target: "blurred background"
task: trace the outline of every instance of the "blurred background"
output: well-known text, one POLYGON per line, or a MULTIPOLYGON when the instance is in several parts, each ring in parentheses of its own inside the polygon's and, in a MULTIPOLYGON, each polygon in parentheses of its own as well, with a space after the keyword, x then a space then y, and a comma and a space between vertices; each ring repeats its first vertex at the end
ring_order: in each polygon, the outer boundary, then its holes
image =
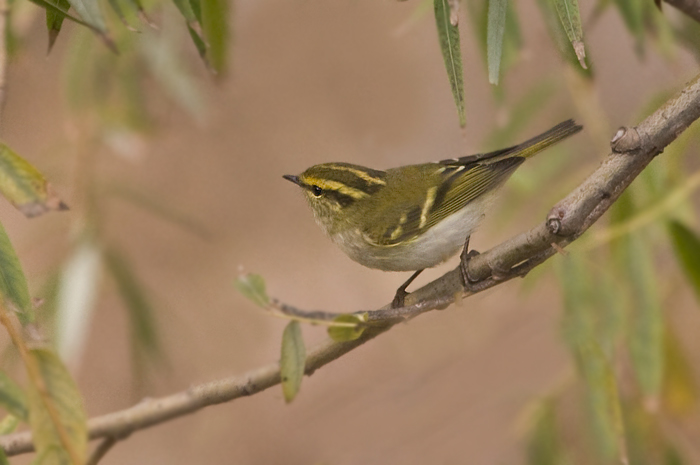
MULTIPOLYGON (((43 16, 33 4, 17 9, 12 24, 16 48, 9 69, 2 139, 45 174, 71 209, 28 220, 6 202, 0 202, 0 217, 20 257, 33 295, 44 298, 39 315, 77 379, 90 417, 122 409, 146 397, 162 396, 210 380, 241 373, 278 359, 284 321, 272 317, 238 294, 231 284, 242 271, 263 275, 270 295, 303 309, 347 312, 384 306, 408 275, 364 269, 337 250, 316 225, 299 191, 281 178, 320 162, 343 161, 381 169, 495 149, 525 140, 570 117, 585 125, 585 131, 526 164, 507 185, 498 206, 472 238, 473 247, 482 251, 541 222, 551 206, 599 165, 618 126, 637 123, 697 73, 697 50, 677 32, 688 20, 670 7, 652 12, 641 33, 634 32, 616 7, 580 4, 592 77, 563 57, 536 2, 511 4, 520 30, 505 58, 499 88, 488 84, 480 28, 484 4, 464 1, 460 17, 467 125, 461 130, 439 47, 431 4, 417 1, 238 1, 230 5, 227 69, 214 78, 202 62, 174 5, 146 5, 160 31, 139 24, 140 34, 129 32, 114 21, 113 35, 121 54, 115 56, 88 30, 67 22, 48 57, 43 16)), ((279 387, 136 433, 116 446, 101 463, 283 463, 287 464, 472 463, 612 463, 615 453, 597 456, 585 446, 596 435, 585 412, 585 389, 566 341, 572 284, 588 283, 588 295, 613 286, 610 311, 596 321, 608 333, 611 354, 624 345, 626 308, 636 308, 608 278, 614 232, 606 221, 571 248, 573 267, 556 258, 524 280, 517 280, 397 327, 305 379, 296 401, 286 406, 279 387), (537 460, 538 433, 551 450, 567 449, 556 461, 537 460)), ((694 388, 700 361, 698 303, 675 260, 663 223, 673 217, 694 228, 693 187, 687 180, 697 168, 697 127, 652 164, 630 197, 642 214, 681 188, 681 200, 665 204, 638 228, 646 231, 641 247, 650 257, 664 332, 672 331, 685 404, 650 428, 664 438, 660 454, 690 463, 700 460, 698 415, 694 388)), ((625 414, 658 417, 658 404, 666 391, 648 392, 636 385, 634 356, 611 357, 623 399, 625 414)), ((627 421, 629 436, 645 437, 647 419, 627 421)), ((308 348, 325 337, 323 328, 303 327, 308 348)), ((419 286, 457 265, 457 258, 417 279, 419 286)))

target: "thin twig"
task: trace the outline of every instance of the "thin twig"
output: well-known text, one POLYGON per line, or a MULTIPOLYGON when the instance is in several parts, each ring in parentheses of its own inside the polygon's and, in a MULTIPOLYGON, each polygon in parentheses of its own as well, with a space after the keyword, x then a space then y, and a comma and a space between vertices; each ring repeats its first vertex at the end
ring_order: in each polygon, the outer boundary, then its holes
MULTIPOLYGON (((524 275, 556 253, 552 244, 564 247, 582 235, 610 206, 651 161, 657 155, 694 121, 700 117, 700 76, 697 76, 679 93, 635 128, 624 128, 611 143, 614 150, 592 174, 575 190, 553 208, 545 222, 471 259, 468 266, 470 276, 482 280, 476 290, 487 289, 518 276, 524 275), (511 270, 506 274, 495 278, 493 270, 511 270)), ((131 433, 199 410, 208 406, 255 394, 280 383, 279 363, 273 363, 242 375, 199 385, 184 391, 160 398, 147 400, 130 408, 88 420, 89 434, 92 439, 131 433)), ((370 321, 384 321, 380 326, 369 325, 357 340, 344 342, 324 341, 308 353, 304 372, 309 376, 317 369, 333 361, 393 327, 397 323, 434 309, 443 309, 468 294, 464 292, 460 271, 458 267, 408 295, 403 309, 392 309, 388 305, 382 309, 368 313, 370 321)), ((24 432, 0 437, 0 445, 9 456, 33 450, 31 433, 24 432)))

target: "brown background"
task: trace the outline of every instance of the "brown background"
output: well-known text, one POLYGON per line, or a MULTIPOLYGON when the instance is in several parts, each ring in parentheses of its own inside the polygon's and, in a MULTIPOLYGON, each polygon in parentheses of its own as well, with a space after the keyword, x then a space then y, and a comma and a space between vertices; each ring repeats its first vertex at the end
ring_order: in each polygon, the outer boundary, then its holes
MULTIPOLYGON (((154 373, 144 394, 157 397, 191 385, 242 372, 277 359, 284 322, 265 315, 233 290, 231 283, 241 268, 264 275, 270 294, 303 308, 342 311, 376 308, 386 303, 406 276, 365 269, 349 260, 321 234, 301 196, 280 176, 322 161, 345 161, 382 168, 456 156, 483 149, 483 136, 504 120, 505 111, 495 103, 467 19, 462 17, 468 126, 461 134, 439 51, 431 12, 407 29, 405 25, 417 2, 370 1, 236 1, 230 75, 217 86, 208 79, 190 49, 186 52, 209 102, 206 121, 199 125, 173 105, 160 110, 160 126, 142 158, 134 162, 102 152, 98 158, 99 180, 116 180, 149 193, 202 222, 213 235, 206 241, 118 200, 104 203, 109 240, 124 249, 152 294, 171 368, 154 373)), ((526 294, 517 281, 398 327, 304 380, 301 394, 292 405, 285 405, 279 387, 138 433, 116 446, 103 463, 337 464, 514 463, 522 462, 522 427, 529 402, 552 389, 571 363, 557 330, 562 307, 556 285, 549 276, 526 294)), ((67 39, 62 36, 55 52, 45 59, 45 39, 38 19, 23 54, 11 64, 2 138, 45 172, 74 210, 29 221, 2 201, 0 213, 36 291, 54 264, 68 252, 80 207, 74 183, 76 151, 71 145, 61 84, 61 65, 67 39)), ((640 62, 616 12, 610 10, 586 33, 588 49, 596 64, 596 93, 612 128, 632 122, 637 109, 655 91, 676 88, 695 73, 692 60, 684 53, 671 65, 652 51, 640 62)), ((131 375, 126 317, 111 281, 105 280, 83 360, 76 373, 90 416, 125 408, 140 399, 131 375)), ((504 81, 511 103, 543 75, 563 84, 553 107, 527 126, 526 137, 569 117, 582 119, 565 90, 563 65, 532 2, 518 3, 525 44, 524 56, 504 81)), ((534 224, 555 198, 533 197, 533 212, 517 222, 488 221, 472 241, 482 250, 534 224)), ((566 144, 586 168, 572 175, 578 181, 602 158, 604 142, 587 133, 566 144)), ((323 337, 322 329, 303 328, 310 343, 323 337)), ((421 283, 438 276, 445 267, 422 276, 421 283)))

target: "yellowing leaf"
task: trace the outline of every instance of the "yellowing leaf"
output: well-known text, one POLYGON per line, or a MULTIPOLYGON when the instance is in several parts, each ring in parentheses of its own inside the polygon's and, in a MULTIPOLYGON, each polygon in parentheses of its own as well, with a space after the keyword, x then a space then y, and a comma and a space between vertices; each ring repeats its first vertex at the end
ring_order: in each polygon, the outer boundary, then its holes
MULTIPOLYGON (((201 23, 203 35, 207 45, 206 54, 207 62, 212 71, 217 74, 224 73, 226 66, 227 56, 229 12, 227 0, 201 0, 201 23)), ((196 45, 199 46, 193 36, 196 45)))
POLYGON ((0 223, 0 297, 4 301, 10 303, 12 308, 16 311, 20 322, 24 325, 34 320, 34 316, 27 284, 21 265, 8 236, 0 223))
POLYGON ((291 321, 286 327, 283 334, 281 350, 280 367, 282 389, 286 402, 291 402, 297 394, 300 388, 305 369, 305 364, 306 356, 304 343, 299 322, 297 321, 291 321))
POLYGON ((448 0, 434 0, 434 7, 439 41, 447 71, 448 77, 458 112, 460 124, 462 127, 466 125, 463 73, 461 54, 459 30, 457 25, 453 25, 450 18, 451 14, 448 0))
POLYGON ((667 410, 671 413, 677 415, 689 414, 694 411, 698 401, 698 387, 694 377, 693 367, 685 354, 678 337, 668 328, 665 337, 665 365, 662 398, 667 410))
POLYGON ((42 459, 40 463, 63 464, 70 464, 71 460, 61 441, 57 427, 54 423, 45 403, 47 399, 50 407, 57 415, 62 429, 65 433, 71 448, 81 463, 85 463, 87 449, 88 433, 85 414, 80 394, 72 378, 59 358, 53 351, 46 349, 34 349, 29 353, 37 362, 47 393, 46 399, 41 395, 36 386, 31 385, 27 393, 30 408, 29 420, 37 453, 42 459))
POLYGON ((234 283, 234 285, 239 292, 259 306, 266 307, 269 305, 269 298, 266 293, 265 283, 263 278, 259 275, 255 274, 247 274, 239 277, 234 283))
POLYGON ((669 225, 669 231, 676 257, 682 268, 685 273, 687 279, 692 286, 698 298, 700 299, 700 240, 696 234, 680 222, 672 221, 669 225))
POLYGON ((4 144, 0 143, 0 192, 17 208, 28 217, 34 217, 42 214, 50 210, 64 210, 68 208, 53 191, 41 173, 34 167, 4 144))
POLYGON ((328 331, 329 336, 335 341, 340 342, 350 341, 358 339, 362 334, 366 328, 363 324, 367 322, 368 317, 366 313, 360 315, 354 314, 346 314, 340 315, 333 320, 333 323, 340 323, 335 325, 329 326, 328 331))

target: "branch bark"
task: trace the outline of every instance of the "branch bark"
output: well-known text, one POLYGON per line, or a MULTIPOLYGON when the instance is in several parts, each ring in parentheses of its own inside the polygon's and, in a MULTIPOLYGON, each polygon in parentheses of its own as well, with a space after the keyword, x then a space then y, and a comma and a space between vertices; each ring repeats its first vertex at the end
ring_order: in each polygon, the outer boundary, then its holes
POLYGON ((700 22, 700 0, 663 0, 667 3, 671 5, 684 13, 692 18, 696 21, 700 22))
MULTIPOLYGON (((700 74, 687 84, 685 88, 636 127, 620 129, 611 142, 613 150, 596 170, 576 189, 553 208, 544 222, 474 258, 469 263, 469 276, 482 280, 469 292, 464 292, 459 267, 408 295, 405 308, 392 309, 387 306, 379 310, 368 312, 371 324, 358 340, 347 342, 325 341, 310 351, 307 357, 305 371, 307 375, 387 331, 397 323, 431 310, 443 309, 465 296, 494 286, 527 272, 582 235, 610 206, 651 161, 658 154, 692 123, 700 117, 700 74)), ((257 393, 280 383, 279 363, 272 363, 244 374, 199 385, 184 391, 160 398, 146 400, 130 408, 91 419, 89 423, 90 438, 122 437, 134 432, 199 410, 206 407, 257 393)), ((31 433, 24 432, 0 437, 0 445, 8 456, 33 451, 31 433)))

